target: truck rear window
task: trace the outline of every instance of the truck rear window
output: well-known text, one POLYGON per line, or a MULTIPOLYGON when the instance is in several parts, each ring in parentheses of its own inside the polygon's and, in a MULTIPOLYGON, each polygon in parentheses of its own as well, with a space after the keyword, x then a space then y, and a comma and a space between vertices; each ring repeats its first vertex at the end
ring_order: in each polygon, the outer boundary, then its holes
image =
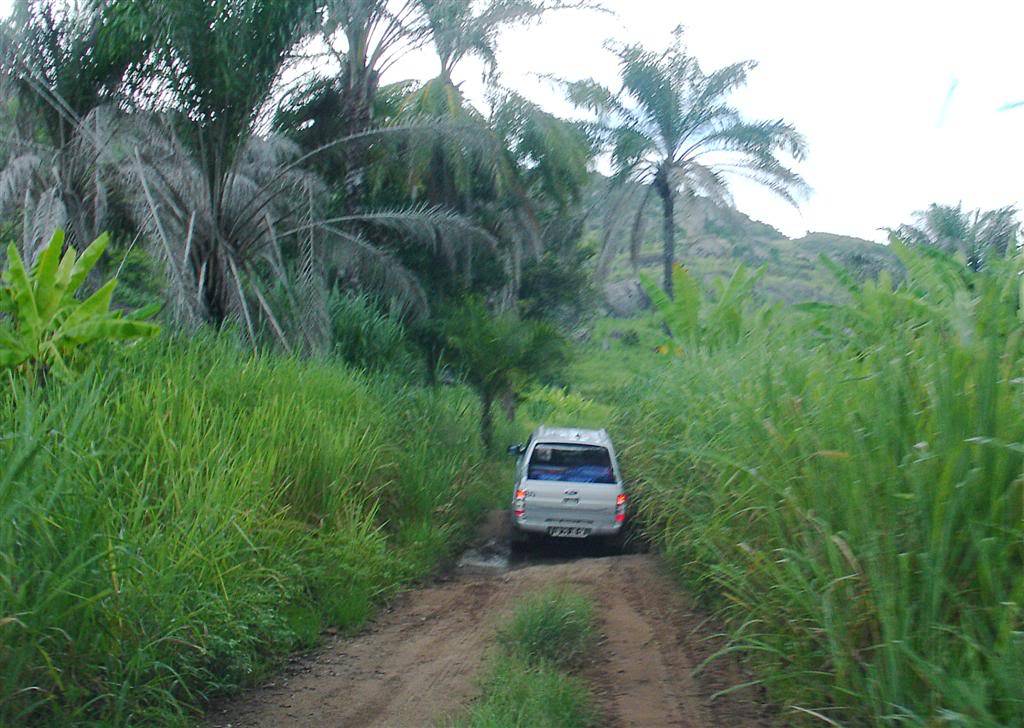
POLYGON ((609 452, 606 448, 598 446, 567 443, 540 443, 535 446, 529 463, 527 477, 533 480, 540 480, 582 483, 599 483, 608 484, 616 482, 609 452))

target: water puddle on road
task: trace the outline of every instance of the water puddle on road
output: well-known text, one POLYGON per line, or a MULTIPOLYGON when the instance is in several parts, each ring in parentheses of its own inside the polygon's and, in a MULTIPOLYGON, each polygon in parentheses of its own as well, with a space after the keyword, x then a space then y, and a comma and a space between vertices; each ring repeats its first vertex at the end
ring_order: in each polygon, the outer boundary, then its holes
POLYGON ((510 563, 510 551, 508 545, 494 540, 490 540, 481 546, 467 550, 460 558, 456 567, 461 570, 503 571, 508 570, 510 563))

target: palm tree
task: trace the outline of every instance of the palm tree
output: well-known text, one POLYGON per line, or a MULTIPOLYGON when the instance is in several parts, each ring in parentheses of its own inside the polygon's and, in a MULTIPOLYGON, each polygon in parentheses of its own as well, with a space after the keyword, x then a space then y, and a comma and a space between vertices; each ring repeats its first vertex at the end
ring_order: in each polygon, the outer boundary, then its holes
MULTIPOLYGON (((323 149, 303 150, 283 136, 266 132, 285 70, 320 18, 316 0, 239 1, 182 0, 156 8, 153 26, 166 29, 155 45, 155 70, 167 93, 160 99, 171 111, 136 115, 134 142, 130 142, 139 223, 162 248, 184 316, 217 324, 239 319, 253 337, 262 321, 287 345, 287 338, 263 285, 268 279, 276 285, 299 279, 285 298, 311 294, 303 302, 306 341, 312 343, 326 329, 327 272, 344 268, 349 275, 383 284, 394 296, 422 305, 425 300, 413 276, 390 253, 373 242, 373 238, 395 236, 429 246, 463 246, 490 239, 455 216, 436 209, 360 210, 348 205, 342 214, 330 214, 330 191, 305 164, 323 149)), ((326 143, 331 148, 400 130, 391 127, 334 139, 326 143)))
MULTIPOLYGON (((663 53, 652 52, 634 44, 617 48, 622 88, 616 93, 592 80, 565 83, 571 102, 598 115, 593 129, 609 150, 616 182, 635 181, 645 186, 635 214, 638 221, 654 193, 661 199, 663 218, 663 278, 666 294, 672 295, 672 270, 675 259, 675 211, 679 192, 705 195, 719 202, 730 202, 729 177, 737 176, 753 180, 795 205, 797 196, 808 188, 802 178, 779 158, 784 154, 799 162, 807 151, 803 137, 787 121, 746 121, 728 100, 731 93, 745 84, 754 62, 740 62, 706 73, 683 46, 681 29, 676 29, 674 43, 663 53)), ((639 244, 639 225, 635 225, 631 248, 635 259, 639 244)))
POLYGON ((111 198, 116 194, 112 144, 119 120, 117 109, 122 85, 147 51, 145 38, 134 31, 138 8, 105 0, 69 3, 58 0, 20 0, 14 4, 12 15, 0 28, 0 92, 16 100, 4 169, 0 173, 0 209, 21 211, 22 255, 32 261, 57 228, 66 228, 70 243, 83 247, 98 236, 107 225, 111 198))
POLYGON ((1009 256, 1017 251, 1020 228, 1016 208, 1009 206, 993 210, 963 210, 960 202, 955 206, 941 205, 932 203, 926 210, 915 212, 915 223, 902 225, 895 229, 888 229, 891 235, 902 242, 911 245, 935 248, 947 253, 963 255, 970 269, 977 271, 984 267, 989 260, 1009 256))
POLYGON ((532 383, 557 373, 568 361, 567 341, 553 325, 545 322, 520 320, 513 311, 492 314, 485 302, 476 297, 470 297, 446 312, 440 323, 444 345, 443 360, 460 374, 481 400, 480 434, 485 449, 492 448, 494 431, 494 406, 504 397, 513 401, 532 383))
POLYGON ((439 77, 450 82, 455 68, 465 58, 471 56, 479 57, 485 64, 489 75, 493 75, 497 67, 497 43, 500 32, 510 27, 539 21, 542 16, 554 10, 569 9, 596 9, 590 2, 562 2, 555 0, 486 0, 482 3, 471 0, 419 0, 430 34, 430 39, 440 63, 439 77))
POLYGON ((542 255, 546 246, 547 224, 564 216, 570 206, 578 200, 592 152, 583 135, 570 124, 546 112, 519 95, 497 87, 497 43, 502 29, 537 21, 549 11, 590 7, 588 3, 553 0, 418 0, 429 29, 429 38, 439 63, 439 75, 415 89, 403 102, 403 112, 416 118, 448 119, 449 123, 464 126, 476 135, 476 144, 454 137, 438 138, 414 151, 411 194, 459 211, 480 222, 501 241, 500 259, 506 274, 502 291, 491 294, 491 301, 500 308, 508 308, 516 302, 524 262, 542 255), (453 76, 459 64, 471 56, 483 60, 491 84, 490 115, 484 115, 468 104, 453 76))
MULTIPOLYGON (((320 29, 321 59, 337 65, 337 74, 328 85, 326 99, 334 99, 338 111, 329 124, 336 128, 338 136, 349 136, 379 125, 374 113, 382 78, 402 56, 428 42, 429 31, 418 0, 324 0, 324 22, 320 29)), ((362 184, 367 160, 367 151, 364 145, 348 145, 337 150, 336 154, 349 196, 355 196, 362 184)))

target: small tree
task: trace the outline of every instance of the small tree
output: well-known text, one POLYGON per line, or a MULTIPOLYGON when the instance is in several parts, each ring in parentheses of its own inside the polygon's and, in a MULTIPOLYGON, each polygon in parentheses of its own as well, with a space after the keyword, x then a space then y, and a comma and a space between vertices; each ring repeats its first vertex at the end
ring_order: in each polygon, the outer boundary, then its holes
POLYGON ((443 330, 445 345, 444 360, 461 374, 481 400, 481 436, 484 446, 489 449, 493 445, 494 403, 504 396, 517 396, 529 384, 555 372, 565 364, 569 352, 564 338, 551 324, 519 319, 512 311, 493 315, 479 298, 470 298, 444 318, 443 330))
POLYGON ((69 358, 81 348, 100 341, 132 339, 154 335, 160 327, 143 320, 155 313, 155 307, 148 307, 130 314, 111 310, 112 296, 117 280, 113 278, 82 302, 74 296, 107 247, 108 239, 105 234, 92 243, 79 257, 72 246, 63 253, 64 233, 57 231, 31 271, 27 269, 14 244, 9 245, 7 265, 0 288, 0 369, 20 369, 34 372, 40 379, 51 369, 66 370, 69 358))

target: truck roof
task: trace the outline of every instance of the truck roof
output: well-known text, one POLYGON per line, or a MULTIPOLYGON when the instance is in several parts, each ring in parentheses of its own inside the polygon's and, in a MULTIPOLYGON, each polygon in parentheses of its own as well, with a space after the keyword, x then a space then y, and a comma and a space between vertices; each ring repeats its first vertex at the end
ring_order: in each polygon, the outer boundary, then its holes
POLYGON ((540 426, 534 432, 533 437, 534 441, 542 441, 552 443, 573 443, 606 446, 610 445, 610 439, 605 429, 560 428, 556 427, 540 426))

